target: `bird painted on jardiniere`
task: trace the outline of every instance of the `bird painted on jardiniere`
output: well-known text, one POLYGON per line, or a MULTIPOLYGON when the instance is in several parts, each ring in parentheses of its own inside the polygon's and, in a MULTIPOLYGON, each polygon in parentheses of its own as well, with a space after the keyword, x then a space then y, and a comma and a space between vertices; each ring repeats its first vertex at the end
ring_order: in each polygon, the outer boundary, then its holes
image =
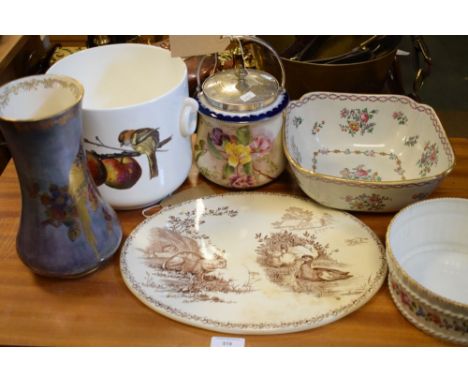
POLYGON ((125 130, 120 133, 118 139, 121 146, 130 146, 137 152, 146 156, 148 160, 150 173, 150 179, 157 177, 159 173, 158 168, 156 155, 156 151, 171 140, 172 136, 160 141, 159 128, 142 128, 134 130, 125 130))

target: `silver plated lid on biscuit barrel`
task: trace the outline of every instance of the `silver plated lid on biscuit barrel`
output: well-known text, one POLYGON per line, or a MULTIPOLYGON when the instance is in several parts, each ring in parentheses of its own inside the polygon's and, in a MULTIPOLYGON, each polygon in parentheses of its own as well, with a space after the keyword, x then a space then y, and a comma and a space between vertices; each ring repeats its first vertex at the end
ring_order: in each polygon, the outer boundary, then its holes
POLYGON ((268 73, 260 70, 239 68, 219 72, 209 78, 203 83, 202 90, 206 101, 214 107, 221 110, 235 112, 241 112, 252 111, 260 109, 270 105, 276 100, 282 89, 275 77, 268 73))

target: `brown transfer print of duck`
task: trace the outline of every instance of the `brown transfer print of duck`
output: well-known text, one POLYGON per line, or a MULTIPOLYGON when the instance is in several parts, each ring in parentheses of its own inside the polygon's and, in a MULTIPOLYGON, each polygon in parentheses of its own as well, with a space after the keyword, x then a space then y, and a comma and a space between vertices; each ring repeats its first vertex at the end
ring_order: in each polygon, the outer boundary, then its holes
POLYGON ((312 256, 306 255, 295 261, 300 265, 296 269, 295 275, 296 279, 307 281, 326 282, 342 280, 352 277, 349 272, 342 271, 337 269, 327 268, 314 266, 314 260, 312 256))
POLYGON ((331 250, 328 244, 324 245, 320 243, 315 235, 305 232, 300 235, 286 230, 281 232, 273 232, 268 235, 256 234, 256 238, 259 243, 256 249, 257 261, 264 269, 269 280, 278 285, 298 293, 310 293, 319 297, 335 294, 335 288, 339 282, 354 277, 351 273, 343 269, 344 265, 333 259, 333 254, 338 250, 331 250))
POLYGON ((165 228, 152 228, 151 233, 151 240, 148 246, 142 250, 145 263, 156 271, 153 278, 158 279, 159 284, 155 283, 150 276, 145 284, 166 291, 172 296, 183 296, 189 301, 210 300, 216 302, 225 302, 215 293, 243 292, 248 290, 244 287, 234 286, 232 280, 226 280, 216 271, 226 269, 227 263, 222 252, 205 241, 203 252, 196 240, 165 228))

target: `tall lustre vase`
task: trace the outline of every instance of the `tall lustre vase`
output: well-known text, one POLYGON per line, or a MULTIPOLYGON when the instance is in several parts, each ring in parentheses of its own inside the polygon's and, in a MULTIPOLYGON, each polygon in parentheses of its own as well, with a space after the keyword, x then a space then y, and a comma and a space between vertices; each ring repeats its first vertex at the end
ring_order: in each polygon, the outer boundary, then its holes
POLYGON ((101 197, 90 175, 82 145, 82 130, 81 107, 83 88, 79 82, 69 77, 52 75, 39 75, 24 78, 11 82, 0 88, 0 130, 4 136, 13 158, 20 183, 22 204, 20 225, 17 237, 17 250, 21 260, 37 274, 56 277, 77 277, 95 270, 115 253, 121 241, 122 231, 115 212, 101 197))

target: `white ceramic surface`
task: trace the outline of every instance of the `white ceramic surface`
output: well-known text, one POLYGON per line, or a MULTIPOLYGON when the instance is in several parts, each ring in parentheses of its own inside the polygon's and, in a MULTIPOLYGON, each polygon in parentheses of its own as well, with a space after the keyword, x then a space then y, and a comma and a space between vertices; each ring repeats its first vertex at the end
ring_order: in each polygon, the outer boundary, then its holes
POLYGON ((169 51, 161 48, 140 44, 115 44, 88 49, 66 57, 52 66, 47 73, 63 74, 76 78, 84 84, 83 116, 85 147, 90 156, 89 165, 101 193, 112 206, 118 209, 132 209, 152 204, 165 197, 179 187, 187 177, 192 162, 191 135, 195 131, 198 106, 197 102, 188 97, 187 69, 182 59, 172 58, 169 51))
POLYGON ((381 286, 386 274, 386 265, 383 246, 373 232, 359 220, 348 214, 323 207, 301 198, 279 194, 253 192, 219 195, 193 200, 167 208, 143 222, 129 236, 121 252, 121 272, 128 287, 141 301, 159 313, 186 324, 222 332, 248 334, 268 334, 301 331, 330 323, 354 311, 371 299, 381 286))
POLYGON ((392 95, 367 95, 317 92, 305 94, 299 101, 291 102, 287 109, 284 136, 286 155, 302 189, 313 199, 325 205, 341 209, 360 211, 393 211, 413 202, 423 199, 429 195, 454 166, 454 155, 444 130, 434 110, 427 105, 419 104, 407 97, 392 95))
POLYGON ((395 285, 393 293, 397 305, 407 317, 412 317, 419 327, 443 338, 468 344, 468 237, 466 233, 468 225, 468 200, 459 198, 439 198, 416 203, 406 208, 396 215, 389 226, 387 234, 387 258, 395 285))

